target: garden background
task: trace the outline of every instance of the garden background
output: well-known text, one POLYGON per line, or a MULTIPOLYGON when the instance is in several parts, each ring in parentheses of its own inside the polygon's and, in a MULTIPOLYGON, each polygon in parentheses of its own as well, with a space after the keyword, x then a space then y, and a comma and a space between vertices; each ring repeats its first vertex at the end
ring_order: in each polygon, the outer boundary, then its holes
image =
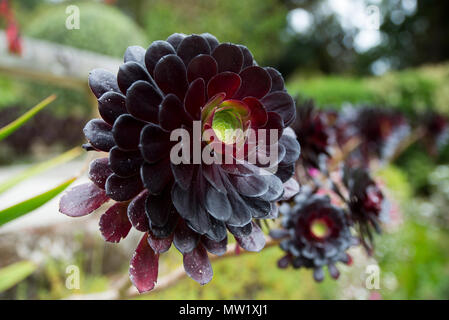
MULTIPOLYGON (((235 0, 217 1, 203 0, 61 1, 39 0, 15 0, 9 2, 22 36, 25 53, 28 39, 38 39, 109 57, 113 61, 122 57, 127 46, 140 45, 146 48, 152 41, 165 38, 174 32, 191 33, 211 32, 221 41, 245 44, 253 53, 259 65, 276 67, 284 76, 290 93, 302 100, 313 98, 319 108, 339 109, 347 105, 397 108, 410 115, 430 108, 449 117, 449 21, 445 15, 449 12, 449 2, 432 0, 338 0, 235 0), (80 29, 66 29, 67 6, 75 4, 80 8, 80 29)), ((182 279, 168 288, 139 297, 146 299, 449 299, 449 147, 433 158, 428 155, 424 145, 416 142, 391 164, 375 172, 388 188, 388 195, 398 203, 397 220, 376 238, 377 250, 373 258, 358 250, 354 250, 354 266, 344 269, 338 282, 327 277, 322 284, 315 283, 309 271, 277 268, 276 261, 282 254, 277 247, 268 248, 259 254, 249 254, 213 262, 215 277, 205 288, 188 279, 182 279), (370 290, 365 287, 366 265, 378 264, 381 271, 380 290, 370 290)), ((49 299, 72 298, 76 295, 105 298, 127 278, 129 262, 138 237, 133 233, 119 245, 104 242, 98 230, 98 214, 74 221, 57 212, 57 200, 53 200, 34 212, 0 228, 0 299, 49 299), (66 288, 67 268, 72 264, 81 269, 81 287, 75 290, 66 288)), ((45 77, 31 79, 26 71, 17 72, 9 61, 6 40, 2 32, 0 49, 0 127, 4 126, 53 93, 58 98, 19 130, 0 143, 0 183, 84 142, 81 128, 95 112, 95 102, 87 88, 87 72, 80 86, 58 82, 45 77)), ((39 193, 77 174, 86 165, 88 156, 83 154, 72 161, 56 166, 0 194, 0 209, 39 193)), ((181 264, 181 254, 172 251, 163 257, 160 274, 168 274, 181 264)), ((63 62, 48 60, 48 64, 39 68, 58 74, 57 66, 63 62)), ((76 58, 62 63, 76 69, 76 58)), ((7 27, 0 19, 0 28, 7 27)), ((75 183, 84 182, 85 175, 75 183)))

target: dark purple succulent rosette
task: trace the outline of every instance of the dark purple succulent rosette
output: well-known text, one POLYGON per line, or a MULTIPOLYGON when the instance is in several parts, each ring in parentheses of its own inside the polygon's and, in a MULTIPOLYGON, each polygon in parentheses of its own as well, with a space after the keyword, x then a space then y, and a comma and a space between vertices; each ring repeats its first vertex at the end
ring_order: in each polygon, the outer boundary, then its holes
POLYGON ((389 209, 389 204, 380 188, 365 169, 359 168, 352 168, 344 167, 343 182, 348 191, 348 199, 346 200, 349 208, 351 218, 356 225, 363 245, 370 255, 373 252, 374 246, 372 229, 379 234, 381 233, 381 222, 386 219, 389 209))
POLYGON ((370 159, 378 159, 385 161, 393 157, 399 145, 410 133, 410 126, 405 116, 398 111, 380 107, 360 107, 356 108, 348 107, 343 109, 337 122, 337 127, 339 144, 342 145, 350 139, 357 136, 360 140, 360 146, 351 155, 350 161, 356 166, 368 165, 370 159))
POLYGON ((425 145, 429 152, 433 156, 437 156, 441 150, 447 146, 449 142, 449 122, 448 118, 443 115, 439 114, 435 112, 429 112, 421 117, 422 121, 422 125, 424 129, 424 139, 425 145))
POLYGON ((333 133, 331 127, 328 122, 328 116, 323 112, 318 111, 315 107, 313 100, 309 100, 298 106, 296 119, 292 125, 294 131, 301 146, 301 159, 305 167, 311 168, 324 169, 326 165, 326 161, 331 155, 331 147, 335 141, 333 141, 333 133))
POLYGON ((246 46, 220 42, 210 34, 195 35, 173 34, 165 41, 154 41, 147 50, 137 46, 126 49, 124 64, 120 66, 117 76, 107 71, 96 69, 89 74, 89 85, 97 98, 101 119, 93 119, 86 125, 84 132, 87 139, 86 149, 107 152, 109 157, 92 161, 89 176, 93 183, 85 186, 95 193, 91 198, 84 194, 85 203, 93 203, 79 215, 77 206, 71 206, 72 198, 79 199, 84 198, 70 192, 61 199, 61 211, 68 215, 77 216, 90 213, 110 198, 118 202, 101 217, 100 224, 102 233, 107 241, 118 242, 127 235, 131 226, 145 234, 131 262, 130 276, 134 284, 141 292, 151 290, 157 279, 157 262, 159 254, 168 250, 172 243, 183 254, 185 271, 191 277, 203 285, 212 279, 212 271, 207 252, 218 255, 226 251, 228 230, 234 236, 241 247, 250 251, 259 251, 265 246, 265 237, 253 219, 276 218, 278 210, 275 202, 283 196, 285 183, 290 185, 295 163, 299 156, 300 148, 292 130, 286 127, 294 121, 296 113, 294 101, 285 89, 282 76, 275 69, 258 67, 246 46), (195 162, 195 151, 184 157, 182 163, 175 163, 170 156, 178 141, 170 141, 171 132, 180 128, 189 134, 189 150, 196 143, 215 155, 231 150, 234 162, 214 163, 195 162), (251 144, 246 137, 234 139, 223 134, 223 128, 240 129, 244 132, 275 129, 278 134, 278 139, 263 139, 251 144), (274 166, 248 161, 248 155, 277 149, 278 157, 274 166), (196 141, 195 120, 203 134, 207 130, 213 134, 204 141, 196 141), (236 159, 236 153, 245 149, 245 157, 236 159))
POLYGON ((332 278, 337 279, 340 274, 336 266, 336 262, 341 262, 346 264, 350 264, 351 258, 346 252, 350 247, 357 244, 357 239, 351 235, 350 222, 344 210, 333 205, 329 197, 311 193, 314 191, 308 190, 311 192, 304 191, 295 197, 293 207, 287 204, 283 204, 280 210, 283 217, 282 224, 282 229, 274 230, 270 231, 270 235, 276 239, 282 239, 280 246, 287 254, 278 261, 279 268, 285 268, 291 265, 295 268, 309 268, 314 269, 314 278, 317 282, 324 280, 324 272, 323 268, 327 266, 329 272, 332 278))

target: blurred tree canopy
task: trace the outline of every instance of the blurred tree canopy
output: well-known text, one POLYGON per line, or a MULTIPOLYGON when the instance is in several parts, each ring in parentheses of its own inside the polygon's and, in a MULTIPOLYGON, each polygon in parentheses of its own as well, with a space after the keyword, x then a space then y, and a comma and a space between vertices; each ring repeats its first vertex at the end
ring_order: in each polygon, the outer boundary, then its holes
MULTIPOLYGON (((53 0, 14 0, 21 25, 28 25, 27 32, 36 29, 30 35, 49 33, 51 40, 68 44, 87 43, 84 48, 118 56, 122 54, 122 42, 147 45, 152 41, 165 38, 173 32, 192 33, 210 32, 223 41, 242 43, 251 49, 258 63, 277 67, 286 77, 298 70, 304 73, 340 73, 361 75, 380 74, 388 70, 402 69, 430 62, 440 62, 449 59, 449 42, 446 37, 449 32, 449 19, 445 16, 449 10, 449 2, 434 0, 237 0, 136 0, 82 1, 59 0, 61 9, 72 3, 81 5, 81 23, 91 37, 83 39, 73 39, 76 35, 54 27, 57 20, 37 20, 43 9, 48 12, 50 6, 55 6, 53 0), (372 6, 376 6, 381 14, 378 32, 378 42, 368 48, 360 49, 357 44, 358 40, 367 41, 366 30, 355 22, 360 11, 368 10, 372 6), (97 2, 111 3, 110 8, 103 7, 99 12, 108 16, 112 11, 116 11, 116 18, 99 18, 88 9, 88 5, 101 5, 97 2), (295 23, 305 24, 309 18, 310 26, 301 32, 294 28, 295 23), (292 22, 292 13, 300 8, 306 13, 292 22), (143 44, 136 40, 142 38, 142 32, 135 25, 142 29, 148 41, 143 44), (112 34, 118 35, 115 50, 111 46, 112 34), (97 51, 90 46, 97 42, 97 51), (97 28, 101 21, 103 27, 97 28), (29 20, 36 21, 29 25, 29 20), (119 16, 117 8, 122 12, 119 16)), ((61 11, 60 20, 67 16, 61 11)))
POLYGON ((446 37, 449 32, 449 20, 447 16, 449 9, 449 1, 425 0, 365 0, 341 1, 350 6, 346 10, 356 9, 356 5, 363 4, 367 10, 370 6, 376 6, 380 13, 380 42, 367 50, 361 50, 356 47, 357 36, 364 30, 356 26, 348 27, 351 23, 347 17, 344 22, 330 5, 337 6, 343 4, 338 1, 322 0, 281 0, 291 11, 300 8, 310 14, 312 22, 309 29, 302 33, 295 32, 292 28, 288 29, 287 44, 283 54, 278 61, 278 65, 282 74, 289 74, 295 70, 320 71, 324 73, 349 73, 362 75, 371 73, 378 74, 390 69, 402 69, 428 63, 434 63, 444 61, 449 58, 449 42, 446 37))
POLYGON ((182 1, 172 0, 150 0, 124 1, 118 0, 116 4, 134 16, 136 20, 143 26, 150 41, 165 39, 171 34, 176 32, 189 34, 194 33, 199 34, 205 32, 213 33, 221 42, 243 43, 251 50, 256 60, 262 64, 270 64, 277 60, 282 51, 282 33, 286 26, 287 7, 278 0, 231 0, 221 1, 199 0, 186 0, 182 1))

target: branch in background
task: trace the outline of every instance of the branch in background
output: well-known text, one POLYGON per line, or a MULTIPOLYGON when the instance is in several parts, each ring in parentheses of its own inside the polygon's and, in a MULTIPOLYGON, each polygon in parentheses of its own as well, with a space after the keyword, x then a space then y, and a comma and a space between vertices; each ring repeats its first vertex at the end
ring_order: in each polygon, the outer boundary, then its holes
POLYGON ((387 160, 388 164, 393 162, 404 152, 412 145, 421 139, 425 136, 425 132, 424 128, 420 127, 418 127, 405 139, 400 143, 396 149, 395 153, 388 159, 387 160))
POLYGON ((361 139, 357 137, 354 137, 347 141, 345 145, 340 148, 332 158, 329 164, 329 171, 331 172, 337 169, 338 169, 339 164, 347 158, 351 152, 352 152, 362 143, 361 139))
MULTIPOLYGON (((181 280, 188 277, 182 265, 166 275, 158 279, 158 282, 153 290, 145 294, 140 294, 132 285, 129 280, 128 274, 127 274, 115 282, 114 286, 109 290, 97 293, 82 295, 73 295, 65 299, 70 300, 76 300, 117 299, 129 299, 137 296, 142 297, 149 296, 154 293, 162 291, 171 287, 176 284, 181 280)), ((222 255, 220 256, 209 254, 209 258, 211 262, 238 256, 245 254, 252 253, 241 248, 237 252, 237 243, 228 245, 227 251, 222 255)), ((275 246, 279 244, 279 240, 272 239, 271 237, 266 236, 266 244, 264 249, 275 246)))

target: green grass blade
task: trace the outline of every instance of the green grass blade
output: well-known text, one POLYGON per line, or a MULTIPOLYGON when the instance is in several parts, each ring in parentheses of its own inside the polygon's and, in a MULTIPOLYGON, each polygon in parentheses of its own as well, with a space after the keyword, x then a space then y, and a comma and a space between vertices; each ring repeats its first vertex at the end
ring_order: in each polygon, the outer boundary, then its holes
POLYGON ((9 124, 4 127, 0 129, 0 141, 4 139, 14 132, 27 122, 33 117, 40 111, 56 99, 56 95, 51 95, 35 106, 30 110, 9 124))
POLYGON ((0 184, 0 194, 8 190, 24 180, 25 180, 40 173, 67 162, 79 156, 82 152, 82 148, 76 147, 56 157, 42 163, 34 165, 20 173, 12 177, 0 184))
POLYGON ((52 189, 49 190, 43 193, 31 198, 12 206, 0 211, 0 226, 26 214, 38 208, 46 203, 55 197, 69 186, 72 182, 76 180, 76 177, 73 177, 52 189))
POLYGON ((26 278, 34 272, 38 268, 35 264, 29 261, 21 261, 16 263, 9 265, 0 269, 0 292, 6 291, 20 282, 26 278))

